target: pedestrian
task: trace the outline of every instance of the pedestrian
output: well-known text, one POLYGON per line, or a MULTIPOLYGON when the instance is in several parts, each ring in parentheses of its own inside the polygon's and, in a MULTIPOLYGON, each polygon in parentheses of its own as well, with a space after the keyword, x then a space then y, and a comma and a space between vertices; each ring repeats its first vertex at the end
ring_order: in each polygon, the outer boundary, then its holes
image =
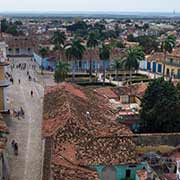
POLYGON ((33 97, 33 91, 31 89, 31 97, 33 97))
POLYGON ((14 81, 12 77, 11 76, 10 81, 13 85, 14 81))
POLYGON ((21 116, 24 117, 24 111, 22 107, 20 109, 21 116))
POLYGON ((11 145, 12 148, 14 149, 15 140, 12 140, 11 145))
POLYGON ((30 82, 31 80, 32 79, 30 75, 29 75, 28 79, 29 79, 30 82))
POLYGON ((19 85, 21 81, 19 80, 21 79, 18 79, 19 85))
POLYGON ((14 147, 14 155, 18 156, 18 144, 19 143, 15 142, 14 147))
POLYGON ((27 76, 29 76, 29 71, 27 71, 27 76))

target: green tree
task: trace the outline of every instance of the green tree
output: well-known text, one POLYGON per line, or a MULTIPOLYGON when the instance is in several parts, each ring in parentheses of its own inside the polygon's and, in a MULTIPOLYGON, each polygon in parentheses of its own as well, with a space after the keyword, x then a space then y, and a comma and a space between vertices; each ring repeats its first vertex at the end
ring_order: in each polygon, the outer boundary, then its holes
POLYGON ((121 59, 116 59, 114 62, 113 60, 112 67, 115 71, 116 77, 116 81, 120 82, 119 81, 119 71, 123 69, 123 60, 121 59))
POLYGON ((111 47, 114 48, 125 48, 125 46, 122 40, 111 39, 110 44, 111 47))
POLYGON ((2 32, 6 32, 9 26, 9 24, 7 20, 6 19, 2 19, 1 22, 1 30, 2 32))
POLYGON ((159 40, 158 42, 157 37, 153 36, 148 36, 144 35, 146 36, 140 36, 136 38, 135 39, 136 42, 139 42, 139 45, 143 47, 146 54, 149 54, 153 52, 151 51, 158 51, 159 49, 159 40))
POLYGON ((176 86, 177 89, 180 93, 180 82, 178 82, 176 86))
POLYGON ((136 41, 134 36, 132 35, 134 34, 130 34, 128 35, 127 36, 127 40, 130 42, 135 42, 136 41))
POLYGON ((162 43, 162 49, 164 53, 164 57, 163 68, 163 78, 165 75, 165 62, 167 58, 167 53, 171 53, 173 50, 173 49, 176 45, 176 37, 173 35, 168 35, 170 36, 166 37, 162 43))
POLYGON ((155 133, 164 132, 179 132, 180 130, 180 125, 179 127, 180 121, 180 104, 178 92, 175 86, 170 81, 166 81, 162 78, 160 78, 152 81, 149 85, 142 100, 142 109, 140 113, 142 131, 147 132, 155 133))
POLYGON ((143 28, 145 31, 150 28, 150 25, 147 23, 146 22, 143 26, 143 28))
POLYGON ((99 56, 100 58, 103 62, 103 86, 105 84, 106 72, 106 68, 105 63, 108 59, 109 61, 110 55, 110 47, 104 44, 103 44, 101 48, 100 46, 99 52, 99 56))
POLYGON ((39 54, 40 54, 42 58, 41 63, 41 74, 43 74, 43 61, 45 57, 46 57, 48 53, 48 49, 44 47, 41 47, 39 50, 39 54))
POLYGON ((125 69, 129 70, 130 76, 130 84, 132 81, 132 71, 138 70, 139 68, 139 61, 144 60, 145 56, 144 52, 142 47, 138 46, 138 47, 129 48, 126 52, 126 54, 123 60, 123 62, 125 69))
POLYGON ((59 61, 56 65, 54 76, 55 82, 57 82, 57 83, 65 81, 66 78, 69 71, 69 64, 65 62, 59 61))
POLYGON ((54 32, 52 39, 53 42, 55 46, 55 50, 58 50, 59 51, 59 55, 58 60, 61 61, 61 51, 63 50, 66 39, 66 36, 64 32, 63 32, 58 31, 54 32))
POLYGON ((18 35, 17 26, 15 25, 10 25, 6 31, 6 33, 12 34, 13 36, 17 36, 18 35))
POLYGON ((92 58, 94 49, 97 47, 99 42, 98 43, 97 37, 95 33, 96 32, 91 32, 89 35, 87 42, 87 47, 90 48, 90 67, 89 71, 90 75, 90 79, 92 82, 92 58))
POLYGON ((75 72, 77 68, 77 60, 82 60, 83 56, 84 53, 86 49, 84 45, 81 43, 79 39, 74 39, 72 42, 72 43, 66 45, 65 50, 66 48, 65 53, 68 60, 72 60, 74 61, 73 66, 73 82, 75 79, 75 72))

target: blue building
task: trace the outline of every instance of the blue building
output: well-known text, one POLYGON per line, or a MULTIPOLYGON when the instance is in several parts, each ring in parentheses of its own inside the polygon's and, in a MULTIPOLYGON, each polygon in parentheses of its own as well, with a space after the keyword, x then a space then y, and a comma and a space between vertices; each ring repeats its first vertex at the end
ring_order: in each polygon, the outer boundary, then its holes
MULTIPOLYGON (((53 57, 47 57, 43 58, 39 55, 36 53, 34 53, 33 56, 34 62, 35 60, 38 64, 38 65, 43 67, 44 69, 49 70, 55 70, 56 64, 58 61, 53 57)), ((90 68, 90 61, 88 60, 75 60, 77 61, 70 60, 72 61, 67 61, 70 65, 70 69, 74 69, 79 72, 85 72, 89 70, 90 68)), ((108 68, 109 70, 110 64, 111 62, 108 60, 103 60, 105 61, 99 60, 92 60, 92 71, 94 71, 94 72, 98 70, 98 71, 102 71, 105 66, 106 71, 108 68)))

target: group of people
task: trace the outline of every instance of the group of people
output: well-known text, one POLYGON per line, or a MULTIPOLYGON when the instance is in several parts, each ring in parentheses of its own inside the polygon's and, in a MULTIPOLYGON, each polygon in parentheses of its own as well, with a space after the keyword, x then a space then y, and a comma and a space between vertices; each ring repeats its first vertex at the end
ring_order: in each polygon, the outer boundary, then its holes
POLYGON ((26 70, 26 65, 27 67, 26 63, 20 63, 16 65, 16 69, 25 70, 26 70))
MULTIPOLYGON (((12 72, 14 68, 22 70, 26 70, 28 65, 25 63, 20 63, 16 65, 13 63, 11 66, 11 70, 12 72)), ((6 75, 9 79, 12 84, 14 84, 14 80, 11 74, 7 72, 6 75)), ((36 79, 31 77, 31 76, 28 70, 27 71, 27 76, 29 81, 32 81, 32 79, 35 83, 36 81, 36 79)), ((34 65, 30 65, 33 70, 35 70, 36 66, 37 65, 32 64, 34 65)), ((33 97, 34 94, 32 89, 30 92, 31 97, 33 97)), ((21 84, 21 80, 19 79, 18 78, 18 83, 21 84)))

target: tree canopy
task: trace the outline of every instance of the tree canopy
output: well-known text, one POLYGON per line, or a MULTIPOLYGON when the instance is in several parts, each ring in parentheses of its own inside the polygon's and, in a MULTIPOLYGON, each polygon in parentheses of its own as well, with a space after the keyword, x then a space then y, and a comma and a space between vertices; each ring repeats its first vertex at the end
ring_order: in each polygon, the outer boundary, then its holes
POLYGON ((20 24, 20 21, 18 21, 14 22, 16 23, 9 22, 5 19, 2 19, 1 22, 1 31, 7 33, 12 34, 14 36, 20 35, 24 34, 20 31, 18 31, 17 26, 22 24, 20 24))
POLYGON ((159 49, 159 41, 158 41, 156 36, 150 36, 144 35, 146 36, 140 36, 136 38, 135 39, 136 42, 139 42, 139 45, 143 47, 146 54, 149 54, 153 52, 151 51, 158 51, 159 49))
POLYGON ((176 37, 174 35, 170 35, 166 37, 162 43, 162 48, 164 52, 169 52, 170 54, 173 50, 173 49, 176 45, 176 37))
POLYGON ((59 61, 56 65, 56 67, 54 75, 55 82, 57 82, 57 83, 65 81, 66 78, 69 71, 69 67, 70 65, 68 63, 60 61, 60 63, 59 61))
POLYGON ((166 81, 162 78, 158 78, 160 79, 153 80, 149 85, 142 100, 142 109, 140 114, 142 129, 142 131, 147 132, 155 133, 164 132, 179 132, 180 130, 180 101, 178 91, 176 87, 170 81, 166 81))

